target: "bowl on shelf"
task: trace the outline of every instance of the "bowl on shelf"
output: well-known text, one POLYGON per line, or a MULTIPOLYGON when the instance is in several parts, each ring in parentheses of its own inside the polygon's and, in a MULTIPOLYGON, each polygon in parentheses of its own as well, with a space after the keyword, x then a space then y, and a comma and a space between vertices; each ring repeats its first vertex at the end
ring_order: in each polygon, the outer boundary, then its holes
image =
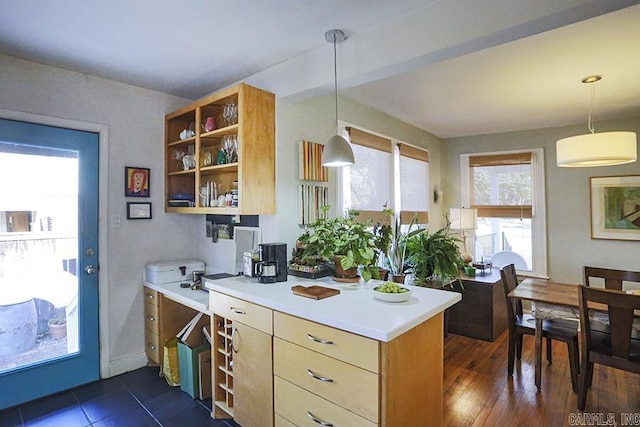
POLYGON ((373 297, 379 300, 389 302, 404 302, 410 299, 413 290, 407 287, 401 286, 399 287, 407 291, 400 293, 389 293, 377 291, 377 287, 372 288, 373 297))

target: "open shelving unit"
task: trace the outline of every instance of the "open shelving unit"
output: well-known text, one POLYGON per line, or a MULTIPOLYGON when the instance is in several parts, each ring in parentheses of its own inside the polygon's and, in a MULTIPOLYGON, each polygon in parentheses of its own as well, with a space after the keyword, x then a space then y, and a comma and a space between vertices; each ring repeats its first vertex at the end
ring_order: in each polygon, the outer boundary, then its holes
POLYGON ((229 418, 233 418, 234 412, 233 413, 234 402, 233 381, 234 377, 233 370, 233 354, 232 341, 233 325, 231 321, 220 316, 214 315, 215 335, 213 346, 213 350, 215 363, 214 369, 212 369, 213 375, 212 381, 214 385, 214 404, 217 418, 221 418, 226 414, 229 418), (224 414, 220 414, 220 410, 224 412, 224 414))
POLYGON ((275 94, 244 84, 239 84, 210 95, 165 116, 165 211, 179 213, 236 215, 241 214, 275 214, 275 94), (237 192, 237 206, 224 206, 212 205, 211 196, 204 201, 200 198, 202 188, 213 188, 214 183, 218 194, 237 192), (237 161, 226 163, 218 162, 218 155, 224 146, 224 137, 234 137, 237 141, 237 161), (225 121, 223 112, 226 104, 234 104, 237 108, 237 119, 233 122, 225 121), (186 170, 181 157, 186 154, 195 156, 195 164, 186 170), (206 132, 203 124, 211 117, 216 125, 215 129, 206 132), (182 139, 184 130, 193 130, 194 136, 182 139), (191 200, 189 206, 181 205, 184 200, 191 200))

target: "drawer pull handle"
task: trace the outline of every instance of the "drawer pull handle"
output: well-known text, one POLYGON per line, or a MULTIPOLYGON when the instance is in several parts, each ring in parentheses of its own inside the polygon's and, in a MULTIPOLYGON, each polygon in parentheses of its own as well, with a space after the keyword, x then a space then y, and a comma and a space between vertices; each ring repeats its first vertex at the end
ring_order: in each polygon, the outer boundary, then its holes
POLYGON ((235 307, 230 307, 230 310, 237 314, 244 315, 247 313, 243 310, 235 307))
POLYGON ((147 318, 149 321, 155 321, 156 319, 152 316, 148 315, 147 318))
POLYGON ((333 424, 331 423, 325 422, 321 420, 314 416, 311 412, 307 411, 307 414, 310 419, 316 423, 323 426, 328 427, 333 427, 333 424))
POLYGON ((150 294, 146 294, 149 299, 154 299, 155 297, 154 295, 150 294))
POLYGON ((152 350, 156 350, 158 348, 155 345, 148 343, 148 347, 152 350))
POLYGON ((311 340, 318 343, 330 345, 333 344, 333 341, 321 339, 313 336, 314 335, 308 334, 307 333, 307 337, 311 340))
POLYGON ((315 379, 316 379, 323 382, 333 382, 333 379, 325 377, 319 376, 309 369, 307 369, 307 371, 308 375, 309 375, 315 379))

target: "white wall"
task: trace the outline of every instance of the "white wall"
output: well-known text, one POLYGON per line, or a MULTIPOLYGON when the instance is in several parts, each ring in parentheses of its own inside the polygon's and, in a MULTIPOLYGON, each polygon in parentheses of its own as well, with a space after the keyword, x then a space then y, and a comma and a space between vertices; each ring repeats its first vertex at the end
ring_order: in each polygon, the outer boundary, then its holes
MULTIPOLYGON (((559 282, 582 283, 582 266, 586 265, 633 270, 639 270, 640 243, 636 241, 621 241, 590 239, 590 177, 602 176, 640 174, 639 163, 617 166, 589 168, 560 168, 556 166, 555 143, 559 138, 586 133, 586 125, 528 131, 475 136, 448 140, 444 143, 444 153, 442 167, 446 170, 445 183, 445 199, 447 205, 454 206, 460 201, 460 154, 469 153, 531 148, 544 148, 547 206, 548 272, 551 279, 559 282)), ((617 130, 634 131, 640 135, 640 118, 596 123, 596 131, 601 132, 617 130)))
POLYGON ((163 154, 164 114, 185 105, 188 101, 160 93, 0 55, 0 86, 2 90, 0 109, 29 113, 77 121, 103 124, 108 127, 108 157, 101 159, 101 168, 107 168, 106 179, 100 182, 100 191, 107 194, 105 207, 101 206, 100 217, 101 243, 102 259, 109 260, 101 264, 100 280, 101 310, 109 310, 100 319, 108 319, 108 324, 101 323, 101 350, 103 375, 112 375, 140 366, 144 361, 144 336, 143 303, 141 282, 144 265, 152 261, 196 257, 198 253, 191 240, 200 216, 165 214, 163 210, 163 154), (153 203, 153 220, 126 221, 126 201, 137 200, 124 198, 124 166, 139 166, 151 168, 151 196, 148 200, 153 203), (122 218, 120 228, 108 228, 109 218, 114 213, 122 218))

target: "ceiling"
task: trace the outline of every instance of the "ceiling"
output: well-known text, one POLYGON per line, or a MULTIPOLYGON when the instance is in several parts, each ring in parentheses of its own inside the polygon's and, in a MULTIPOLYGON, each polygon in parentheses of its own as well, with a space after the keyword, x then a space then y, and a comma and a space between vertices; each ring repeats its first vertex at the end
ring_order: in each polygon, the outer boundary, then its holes
MULTIPOLYGON (((402 0, 386 1, 356 0, 254 0, 232 1, 214 0, 154 1, 100 0, 58 0, 52 3, 35 0, 7 0, 0 3, 0 53, 192 99, 200 97, 238 81, 273 74, 282 69, 297 70, 282 79, 323 94, 332 90, 333 76, 332 46, 323 39, 325 30, 341 27, 349 38, 337 48, 352 54, 381 35, 408 31, 427 31, 411 17, 426 16, 437 10, 465 13, 463 0, 402 0), (307 82, 306 74, 323 73, 322 83, 307 82)), ((390 47, 379 41, 381 58, 388 58, 389 63, 375 66, 385 72, 360 72, 361 64, 340 64, 349 61, 339 54, 340 93, 442 138, 568 125, 586 123, 591 90, 579 80, 590 74, 604 74, 604 79, 597 84, 594 112, 596 131, 600 120, 640 115, 640 24, 640 8, 637 1, 544 0, 544 4, 569 3, 573 19, 568 12, 552 14, 544 21, 540 19, 514 25, 509 37, 476 37, 472 48, 448 50, 449 54, 433 55, 427 60, 412 59, 412 51, 439 41, 410 36, 399 43, 389 36, 390 47), (402 66, 392 64, 398 55, 404 55, 402 66)), ((489 19, 492 9, 501 19, 500 0, 482 0, 489 19)), ((447 33, 456 17, 448 16, 441 33, 447 33)), ((516 7, 507 18, 517 22, 516 7)), ((460 20, 459 32, 466 29, 460 20)))

